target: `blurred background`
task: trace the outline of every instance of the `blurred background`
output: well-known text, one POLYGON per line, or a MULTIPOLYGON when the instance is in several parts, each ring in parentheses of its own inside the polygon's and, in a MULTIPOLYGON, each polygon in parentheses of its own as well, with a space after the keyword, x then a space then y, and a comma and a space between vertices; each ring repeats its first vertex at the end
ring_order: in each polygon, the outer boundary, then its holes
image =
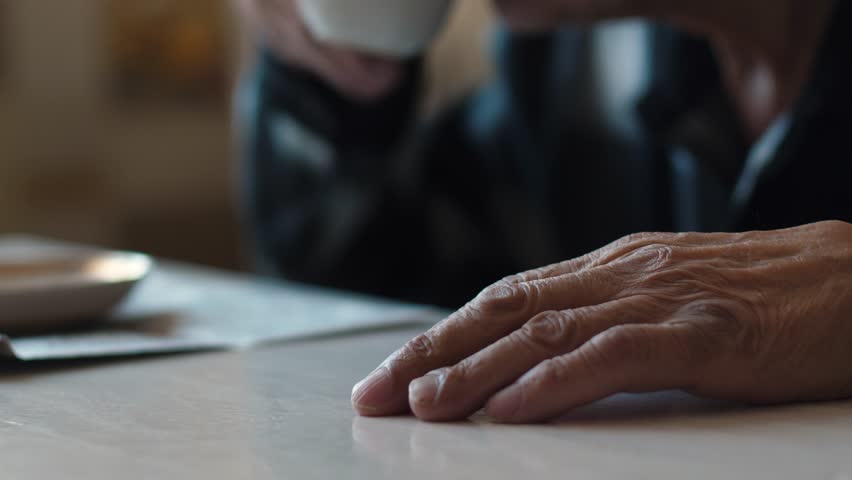
MULTIPOLYGON (((249 263, 242 245, 239 218, 235 200, 239 166, 230 126, 230 92, 241 71, 252 63, 251 41, 227 0, 67 0, 0 0, 0 234, 25 233, 115 248, 138 250, 165 257, 239 270, 249 263)), ((452 21, 430 56, 421 114, 426 115, 488 78, 490 69, 485 52, 491 15, 487 0, 459 1, 452 21)))

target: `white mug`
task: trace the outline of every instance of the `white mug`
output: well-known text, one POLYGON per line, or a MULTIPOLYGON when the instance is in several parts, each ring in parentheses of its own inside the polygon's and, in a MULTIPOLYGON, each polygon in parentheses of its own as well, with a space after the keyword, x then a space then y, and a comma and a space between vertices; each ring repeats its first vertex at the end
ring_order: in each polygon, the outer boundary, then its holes
POLYGON ((304 22, 309 30, 318 40, 367 52, 397 57, 407 57, 415 55, 425 50, 440 30, 447 16, 452 0, 299 0, 299 6, 304 22))

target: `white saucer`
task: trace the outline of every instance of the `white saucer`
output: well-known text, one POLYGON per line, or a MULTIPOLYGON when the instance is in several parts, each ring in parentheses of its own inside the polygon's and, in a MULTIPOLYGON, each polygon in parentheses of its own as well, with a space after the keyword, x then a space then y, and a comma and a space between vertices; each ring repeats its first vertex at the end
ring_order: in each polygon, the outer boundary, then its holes
POLYGON ((75 327, 101 319, 103 315, 121 302, 135 285, 151 271, 153 264, 152 258, 141 254, 118 252, 88 253, 59 254, 37 258, 29 257, 23 260, 0 259, 0 333, 9 334, 75 327))

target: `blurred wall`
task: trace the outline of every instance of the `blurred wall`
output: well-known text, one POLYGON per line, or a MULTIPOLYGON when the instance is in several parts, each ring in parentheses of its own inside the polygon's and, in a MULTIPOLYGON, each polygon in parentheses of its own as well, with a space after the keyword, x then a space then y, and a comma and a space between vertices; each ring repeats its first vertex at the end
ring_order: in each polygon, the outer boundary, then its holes
POLYGON ((428 90, 425 94, 424 103, 424 112, 428 114, 442 107, 447 103, 457 99, 479 85, 493 73, 490 55, 491 26, 493 17, 490 0, 458 0, 451 19, 430 54, 428 65, 428 90))
MULTIPOLYGON (((105 0, 0 0, 0 233, 24 232, 119 248, 141 250, 168 257, 233 268, 242 266, 238 224, 233 206, 235 164, 232 153, 227 97, 207 104, 176 101, 123 103, 115 99, 105 32, 105 0)), ((462 0, 450 28, 432 56, 431 90, 426 103, 434 108, 480 81, 489 69, 480 52, 488 19, 487 0, 462 0)), ((234 78, 246 49, 236 21, 229 15, 223 56, 229 81, 234 78)), ((143 0, 151 3, 182 0, 143 0)))
MULTIPOLYGON (((122 102, 115 98, 107 52, 104 0, 75 0, 61 3, 54 0, 5 0, 0 11, 0 106, 0 232, 25 232, 114 247, 137 249, 168 256, 232 267, 240 265, 234 214, 231 207, 231 158, 226 97, 203 106, 179 102, 122 102)), ((236 31, 228 31, 228 45, 235 44, 236 31)), ((233 66, 231 50, 221 52, 233 66)))

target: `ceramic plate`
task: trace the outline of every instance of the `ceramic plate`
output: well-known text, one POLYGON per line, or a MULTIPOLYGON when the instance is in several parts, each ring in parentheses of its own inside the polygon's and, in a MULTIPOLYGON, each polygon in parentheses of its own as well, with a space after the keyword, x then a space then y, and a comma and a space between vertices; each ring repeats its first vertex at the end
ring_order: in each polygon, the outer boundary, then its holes
POLYGON ((134 286, 150 272, 153 263, 150 257, 141 254, 117 252, 68 254, 17 261, 8 259, 0 260, 0 333, 7 334, 26 331, 40 331, 73 327, 97 320, 123 300, 134 286))

